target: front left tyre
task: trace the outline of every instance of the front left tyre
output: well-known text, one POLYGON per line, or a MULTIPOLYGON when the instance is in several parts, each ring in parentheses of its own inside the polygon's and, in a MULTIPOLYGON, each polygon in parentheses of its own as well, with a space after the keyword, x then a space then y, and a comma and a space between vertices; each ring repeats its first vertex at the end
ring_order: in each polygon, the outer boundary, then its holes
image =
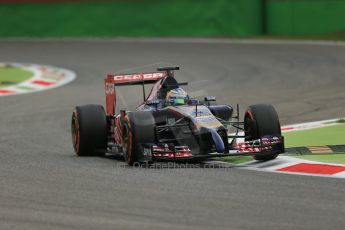
POLYGON ((107 145, 107 121, 105 112, 103 106, 99 105, 87 105, 83 106, 79 106, 75 107, 75 110, 72 115, 71 125, 72 141, 75 153, 79 156, 101 156, 105 154, 107 145))
POLYGON ((128 165, 132 166, 136 163, 143 162, 145 156, 143 156, 142 148, 140 148, 141 144, 150 143, 156 143, 155 132, 155 121, 153 116, 151 112, 143 111, 138 111, 134 112, 130 112, 123 118, 122 131, 122 147, 124 154, 124 158, 128 165))

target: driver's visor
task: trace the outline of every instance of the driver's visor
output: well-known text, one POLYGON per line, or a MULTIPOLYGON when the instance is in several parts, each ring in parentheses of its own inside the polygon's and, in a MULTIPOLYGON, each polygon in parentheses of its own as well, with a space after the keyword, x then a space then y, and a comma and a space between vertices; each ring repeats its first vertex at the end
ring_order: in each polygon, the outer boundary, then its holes
POLYGON ((175 98, 174 101, 175 104, 185 104, 186 103, 184 98, 175 98))

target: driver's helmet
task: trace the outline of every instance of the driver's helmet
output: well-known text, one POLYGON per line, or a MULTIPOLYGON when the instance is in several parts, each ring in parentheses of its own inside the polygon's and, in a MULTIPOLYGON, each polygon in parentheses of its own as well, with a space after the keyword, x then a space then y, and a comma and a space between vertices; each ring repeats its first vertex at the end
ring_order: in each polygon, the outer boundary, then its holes
POLYGON ((169 105, 186 105, 188 102, 189 98, 187 93, 181 88, 176 88, 169 91, 166 96, 166 104, 169 105))

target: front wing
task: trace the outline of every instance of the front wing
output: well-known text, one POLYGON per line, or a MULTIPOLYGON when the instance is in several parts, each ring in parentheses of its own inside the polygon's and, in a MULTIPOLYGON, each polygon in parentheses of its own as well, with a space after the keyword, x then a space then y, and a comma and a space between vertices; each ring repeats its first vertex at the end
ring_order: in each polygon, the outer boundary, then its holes
POLYGON ((142 149, 143 157, 147 159, 149 158, 155 161, 166 160, 170 161, 187 160, 207 158, 221 157, 230 156, 251 156, 273 154, 279 154, 284 153, 284 138, 281 136, 272 136, 268 137, 264 137, 256 140, 239 143, 234 147, 230 148, 229 152, 225 153, 211 153, 200 155, 202 154, 193 154, 188 146, 176 146, 172 144, 141 144, 142 149))

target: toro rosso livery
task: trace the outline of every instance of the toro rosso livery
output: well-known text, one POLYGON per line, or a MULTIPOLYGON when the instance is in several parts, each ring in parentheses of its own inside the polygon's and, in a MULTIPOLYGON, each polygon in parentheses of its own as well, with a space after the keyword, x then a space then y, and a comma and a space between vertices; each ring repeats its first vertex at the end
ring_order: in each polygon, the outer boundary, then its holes
POLYGON ((174 76, 174 71, 180 67, 157 68, 157 72, 149 73, 114 75, 110 74, 105 78, 106 110, 100 105, 93 105, 77 106, 72 115, 72 139, 75 152, 78 156, 101 155, 109 153, 122 155, 129 165, 136 163, 145 163, 157 161, 170 161, 203 159, 227 156, 251 155, 258 160, 267 160, 274 159, 279 154, 284 152, 284 140, 282 136, 278 116, 274 108, 270 105, 262 104, 249 106, 244 115, 244 120, 240 122, 238 104, 235 112, 231 105, 217 105, 214 97, 205 97, 203 101, 191 98, 182 87, 188 83, 178 83, 174 76), (116 87, 128 85, 142 85, 144 102, 132 111, 120 110, 119 114, 115 114, 116 108, 116 87), (153 84, 150 94, 145 96, 145 84, 153 84), (230 134, 230 129, 235 129, 234 133, 230 134))

